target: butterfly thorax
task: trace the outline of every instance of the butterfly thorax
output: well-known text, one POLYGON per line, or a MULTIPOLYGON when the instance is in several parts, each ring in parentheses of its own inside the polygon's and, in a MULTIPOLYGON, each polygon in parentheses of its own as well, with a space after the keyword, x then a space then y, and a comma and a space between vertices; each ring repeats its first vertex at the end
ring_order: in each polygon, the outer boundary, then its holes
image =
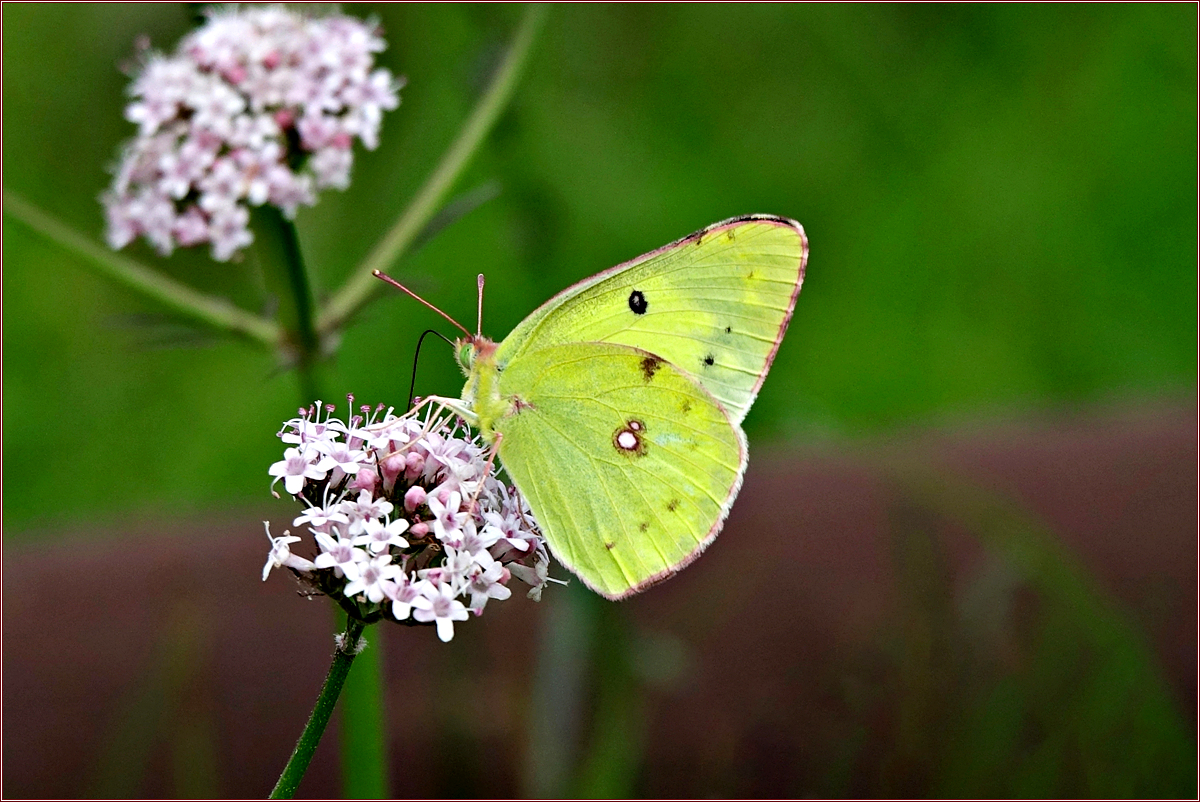
POLYGON ((496 358, 497 343, 480 335, 457 341, 456 346, 460 364, 467 378, 461 398, 465 406, 474 411, 477 417, 476 425, 489 443, 495 440, 495 424, 507 414, 511 406, 511 401, 502 397, 499 385, 499 371, 496 358))

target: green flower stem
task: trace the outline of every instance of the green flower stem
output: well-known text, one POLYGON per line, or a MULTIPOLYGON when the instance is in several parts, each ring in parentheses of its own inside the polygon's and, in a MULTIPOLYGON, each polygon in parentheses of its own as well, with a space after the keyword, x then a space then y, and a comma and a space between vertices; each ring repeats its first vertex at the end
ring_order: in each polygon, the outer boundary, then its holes
POLYGON ((387 738, 385 715, 382 641, 385 634, 385 627, 373 627, 369 637, 369 648, 360 655, 354 672, 347 681, 343 690, 341 712, 341 726, 339 732, 342 781, 342 797, 350 799, 387 799, 391 796, 388 789, 387 738))
POLYGON ((19 221, 47 239, 73 253, 103 276, 156 301, 171 309, 215 328, 253 341, 272 350, 278 347, 282 339, 282 330, 272 322, 240 309, 225 300, 204 294, 131 259, 116 253, 93 241, 6 188, 3 192, 4 213, 19 221))
POLYGON ((295 224, 274 206, 264 205, 252 209, 252 224, 255 235, 255 246, 266 279, 280 301, 279 318, 287 334, 287 345, 294 353, 294 361, 298 372, 302 407, 322 397, 317 367, 321 356, 321 341, 315 327, 315 307, 310 276, 303 259, 295 224))
POLYGON ((443 200, 510 100, 536 35, 547 13, 546 4, 534 3, 528 5, 513 41, 489 85, 456 138, 433 173, 401 215, 323 310, 318 319, 318 330, 323 336, 337 330, 384 285, 372 276, 375 270, 386 271, 401 257, 436 213, 443 200))
POLYGON ((291 756, 269 798, 274 799, 292 799, 310 762, 331 715, 355 657, 355 650, 365 626, 360 622, 352 619, 348 624, 340 646, 335 652, 331 666, 314 708, 291 756))

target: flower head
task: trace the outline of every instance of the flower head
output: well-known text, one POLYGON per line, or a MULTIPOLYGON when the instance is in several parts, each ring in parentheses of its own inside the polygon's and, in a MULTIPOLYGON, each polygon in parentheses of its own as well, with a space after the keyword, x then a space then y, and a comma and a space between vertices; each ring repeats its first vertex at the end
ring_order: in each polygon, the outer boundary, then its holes
POLYGON ((430 405, 398 417, 390 409, 363 407, 346 422, 332 416, 335 408, 318 403, 284 424, 279 436, 285 445, 284 458, 267 471, 306 507, 292 525, 307 526, 316 556, 311 562, 290 554, 290 547, 303 539, 292 536, 274 539, 265 574, 271 567, 288 566, 314 590, 334 597, 351 615, 368 622, 385 618, 405 624, 433 624, 443 642, 453 638, 454 623, 482 613, 489 600, 505 600, 513 594, 508 585, 513 576, 530 585, 529 597, 537 599, 547 579, 548 553, 531 512, 520 495, 493 476, 483 443, 430 405))
POLYGON ((349 183, 355 138, 369 149, 376 148, 383 111, 397 108, 401 83, 386 69, 374 67, 374 57, 386 47, 374 24, 336 13, 310 18, 277 5, 213 10, 205 24, 184 38, 172 55, 150 54, 130 87, 126 118, 138 126, 138 134, 124 146, 110 187, 101 197, 107 216, 109 245, 118 250, 141 235, 165 256, 177 247, 209 243, 214 260, 225 261, 251 242, 248 207, 271 203, 292 217, 299 206, 316 204, 317 191, 329 187, 344 189, 349 183))

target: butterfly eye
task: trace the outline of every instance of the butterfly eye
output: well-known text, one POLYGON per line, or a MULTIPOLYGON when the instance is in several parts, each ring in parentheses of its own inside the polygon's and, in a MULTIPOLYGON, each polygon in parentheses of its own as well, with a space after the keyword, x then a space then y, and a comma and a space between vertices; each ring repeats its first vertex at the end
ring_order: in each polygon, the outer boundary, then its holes
POLYGON ((474 362, 475 348, 471 343, 467 342, 462 344, 458 347, 457 356, 458 362, 464 371, 470 372, 474 362))

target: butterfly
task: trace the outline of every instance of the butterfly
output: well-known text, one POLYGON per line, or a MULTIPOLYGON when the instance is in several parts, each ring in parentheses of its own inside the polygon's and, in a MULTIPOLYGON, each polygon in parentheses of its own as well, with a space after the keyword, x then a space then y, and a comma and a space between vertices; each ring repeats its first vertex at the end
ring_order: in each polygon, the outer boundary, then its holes
POLYGON ((445 405, 479 430, 530 507, 554 556, 593 590, 610 599, 623 599, 673 575, 697 558, 718 535, 741 485, 747 464, 747 443, 741 425, 762 384, 788 326, 804 276, 809 246, 800 223, 767 214, 727 219, 565 289, 538 308, 499 343, 477 334, 460 338, 455 347, 466 381, 460 400, 443 399, 445 405))

